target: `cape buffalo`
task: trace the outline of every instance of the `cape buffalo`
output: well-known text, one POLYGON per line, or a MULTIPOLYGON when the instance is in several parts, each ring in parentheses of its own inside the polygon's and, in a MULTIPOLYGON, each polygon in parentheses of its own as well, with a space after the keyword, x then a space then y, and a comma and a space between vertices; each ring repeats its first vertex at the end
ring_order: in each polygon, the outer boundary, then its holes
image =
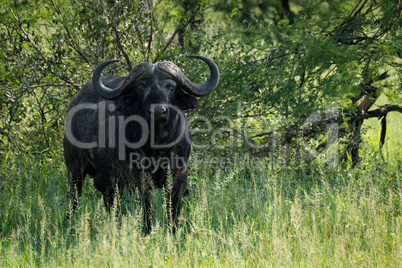
MULTIPOLYGON (((197 97, 205 96, 216 88, 219 78, 218 66, 211 59, 201 56, 188 56, 204 61, 209 67, 210 75, 207 81, 200 85, 192 83, 174 63, 166 61, 155 64, 149 63, 141 63, 134 67, 127 76, 116 75, 100 77, 102 70, 108 65, 119 60, 111 60, 103 62, 95 69, 92 79, 85 84, 70 104, 66 122, 66 130, 64 138, 64 156, 68 172, 69 184, 68 199, 71 207, 68 211, 74 211, 82 192, 83 182, 86 174, 93 176, 95 188, 102 192, 106 208, 110 211, 113 205, 119 213, 119 197, 125 187, 131 190, 137 187, 143 199, 144 232, 149 233, 151 229, 152 211, 150 200, 150 190, 154 187, 165 188, 169 224, 175 227, 180 211, 180 201, 186 186, 188 161, 191 148, 191 137, 188 120, 182 111, 198 107, 197 97)), ((71 217, 67 211, 66 219, 71 217)))

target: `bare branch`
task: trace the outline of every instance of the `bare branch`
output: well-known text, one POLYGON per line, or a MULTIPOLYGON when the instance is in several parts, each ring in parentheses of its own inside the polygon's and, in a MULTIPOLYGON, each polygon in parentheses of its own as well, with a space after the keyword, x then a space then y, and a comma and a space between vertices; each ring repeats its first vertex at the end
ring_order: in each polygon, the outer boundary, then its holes
POLYGON ((36 85, 24 86, 27 88, 34 88, 41 87, 39 88, 54 87, 72 87, 70 86, 79 87, 82 85, 74 84, 38 84, 40 85, 36 85))
POLYGON ((378 118, 382 118, 380 117, 385 116, 390 112, 397 112, 402 113, 402 106, 387 104, 385 105, 380 107, 374 110, 370 111, 369 111, 363 115, 361 117, 365 119, 377 117, 378 118))
MULTIPOLYGON (((65 30, 69 38, 70 39, 66 40, 69 44, 81 57, 84 60, 89 64, 91 64, 91 62, 84 54, 80 49, 74 42, 74 39, 71 34, 68 27, 63 22, 63 27, 65 30)), ((64 19, 62 14, 60 10, 54 2, 55 1, 51 0, 51 2, 55 9, 57 14, 58 14, 62 21, 64 22, 64 19)))
POLYGON ((151 46, 153 38, 153 16, 150 0, 148 0, 148 4, 150 15, 150 34, 148 43, 147 60, 148 61, 149 61, 149 57, 151 49, 151 46))
POLYGON ((129 57, 127 53, 124 49, 119 35, 118 30, 116 25, 113 25, 113 29, 115 33, 116 42, 117 46, 123 55, 123 56, 125 59, 127 66, 127 70, 130 72, 132 68, 132 66, 129 57))
MULTIPOLYGON (((43 52, 36 44, 31 38, 30 36, 25 30, 22 25, 17 9, 16 10, 17 14, 15 14, 10 8, 11 13, 16 21, 18 25, 18 27, 21 32, 21 36, 24 40, 28 41, 37 52, 41 58, 42 58, 46 61, 44 62, 49 62, 49 59, 45 56, 43 52)), ((52 70, 50 70, 51 73, 60 79, 70 84, 75 86, 75 83, 65 76, 62 76, 56 73, 52 70)))

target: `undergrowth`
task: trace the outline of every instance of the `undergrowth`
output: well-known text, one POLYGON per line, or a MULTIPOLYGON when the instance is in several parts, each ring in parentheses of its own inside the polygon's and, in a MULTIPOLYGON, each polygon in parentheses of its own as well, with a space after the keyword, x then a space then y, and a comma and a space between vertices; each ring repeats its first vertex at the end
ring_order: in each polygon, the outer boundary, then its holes
POLYGON ((91 179, 87 178, 79 205, 70 225, 64 225, 67 184, 65 167, 61 156, 45 162, 37 156, 27 155, 14 158, 10 156, 7 163, 3 163, 0 188, 0 267, 31 266, 63 267, 144 266, 284 266, 288 267, 301 266, 315 267, 336 266, 398 266, 402 261, 402 196, 401 161, 384 164, 378 156, 365 157, 358 167, 329 167, 318 164, 302 170, 285 167, 271 168, 267 165, 256 168, 233 166, 220 170, 199 168, 193 164, 190 171, 190 194, 184 198, 182 214, 176 235, 172 235, 167 225, 166 208, 161 190, 154 190, 153 201, 155 210, 152 233, 144 238, 141 232, 141 210, 138 204, 125 194, 121 201, 124 214, 121 228, 117 226, 116 221, 105 211, 101 194, 94 189, 91 179))

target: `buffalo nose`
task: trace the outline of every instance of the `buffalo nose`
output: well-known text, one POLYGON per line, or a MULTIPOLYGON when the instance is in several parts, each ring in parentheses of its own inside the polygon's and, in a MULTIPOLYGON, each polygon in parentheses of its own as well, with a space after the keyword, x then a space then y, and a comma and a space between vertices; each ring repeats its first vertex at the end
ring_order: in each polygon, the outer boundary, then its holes
POLYGON ((158 106, 154 106, 150 108, 149 109, 149 113, 152 115, 150 116, 154 116, 155 119, 166 119, 168 114, 168 110, 166 106, 162 105, 156 105, 158 106))

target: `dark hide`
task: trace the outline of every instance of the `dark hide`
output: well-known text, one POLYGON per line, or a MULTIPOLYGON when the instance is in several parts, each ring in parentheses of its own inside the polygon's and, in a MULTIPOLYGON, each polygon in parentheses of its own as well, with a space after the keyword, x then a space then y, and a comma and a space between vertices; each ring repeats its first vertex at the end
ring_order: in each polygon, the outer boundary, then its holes
MULTIPOLYGON (((70 211, 74 211, 81 195, 84 179, 87 174, 91 175, 94 179, 94 186, 102 193, 106 207, 109 211, 114 205, 120 219, 120 213, 119 202, 115 203, 117 188, 120 195, 125 188, 131 190, 137 187, 143 199, 144 217, 144 232, 149 233, 151 229, 152 211, 150 199, 150 191, 154 186, 158 188, 164 187, 166 196, 169 224, 175 227, 180 211, 180 201, 183 193, 186 188, 187 176, 187 167, 191 146, 191 138, 188 120, 181 111, 198 107, 198 100, 191 94, 185 93, 175 80, 165 72, 160 71, 154 66, 142 74, 126 88, 123 94, 112 100, 107 100, 101 97, 94 88, 92 80, 85 84, 70 104, 69 113, 66 119, 66 134, 64 138, 64 156, 68 171, 69 185, 68 199, 71 207, 70 211), (147 124, 148 129, 144 132, 140 123, 133 121, 126 124, 121 128, 121 123, 132 115, 140 116, 147 124), (130 148, 124 142, 124 138, 131 144, 139 142, 146 132, 147 141, 140 147, 130 148), (159 146, 174 143, 167 148, 156 148, 151 144, 152 139, 159 146), (173 178, 169 185, 167 179, 168 165, 173 178), (81 109, 74 111, 77 105, 82 105, 81 109), (151 166, 147 165, 149 160, 153 161, 151 166), (142 176, 143 169, 148 176, 142 176)), ((128 80, 127 76, 108 76, 102 78, 102 83, 109 88, 117 88, 128 80)), ((66 220, 71 216, 67 212, 66 220)))

